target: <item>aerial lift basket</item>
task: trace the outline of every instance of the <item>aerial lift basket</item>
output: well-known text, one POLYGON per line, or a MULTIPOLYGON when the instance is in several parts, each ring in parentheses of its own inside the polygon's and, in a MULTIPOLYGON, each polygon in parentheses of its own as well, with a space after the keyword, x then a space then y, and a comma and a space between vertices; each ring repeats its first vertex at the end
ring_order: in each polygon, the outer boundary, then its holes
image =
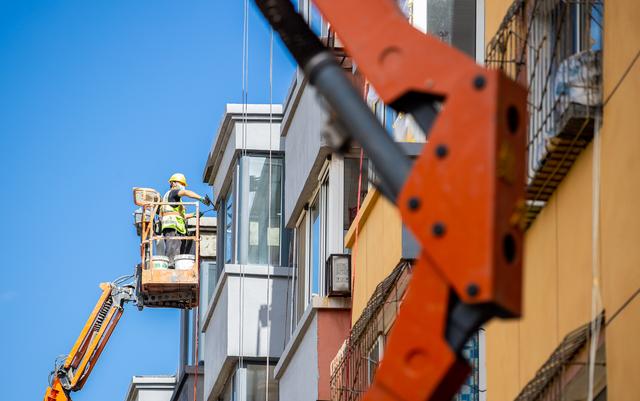
MULTIPOLYGON (((140 208, 136 211, 135 221, 140 237, 141 263, 136 267, 138 307, 192 308, 198 305, 199 285, 199 267, 200 229, 199 218, 191 219, 196 221, 194 227, 189 227, 189 231, 186 236, 172 237, 166 237, 162 235, 159 222, 160 218, 159 214, 162 206, 175 206, 180 203, 162 202, 159 192, 149 188, 133 188, 134 202, 140 208), (158 263, 154 264, 154 260, 163 253, 160 251, 168 241, 191 241, 192 247, 195 251, 195 260, 191 268, 178 270, 158 268, 158 263)), ((199 216, 199 202, 182 202, 183 207, 195 206, 195 216, 199 216)))

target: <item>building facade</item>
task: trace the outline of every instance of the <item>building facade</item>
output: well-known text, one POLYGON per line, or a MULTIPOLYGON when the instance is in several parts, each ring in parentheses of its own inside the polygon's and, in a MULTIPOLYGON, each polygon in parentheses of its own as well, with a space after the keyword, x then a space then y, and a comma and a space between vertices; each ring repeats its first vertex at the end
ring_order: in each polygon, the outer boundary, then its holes
POLYGON ((284 334, 290 320, 286 299, 290 291, 289 234, 284 227, 283 200, 283 149, 283 142, 280 137, 280 123, 282 119, 282 107, 278 105, 231 105, 227 106, 206 163, 203 180, 213 186, 214 202, 217 213, 217 263, 215 269, 208 270, 208 276, 201 284, 207 291, 200 317, 200 329, 203 333, 204 381, 204 401, 226 400, 242 401, 249 400, 278 399, 278 384, 273 378, 273 370, 284 348, 284 334))
POLYGON ((176 377, 172 375, 168 376, 134 376, 125 397, 125 401, 170 401, 176 385, 176 377))
MULTIPOLYGON (((201 317, 205 313, 210 294, 213 290, 213 284, 208 278, 217 273, 216 258, 217 218, 203 215, 200 219, 200 303, 198 309, 180 310, 180 340, 178 348, 178 363, 175 375, 159 376, 147 375, 133 376, 125 401, 202 401, 204 392, 204 335, 197 327, 201 317)), ((191 217, 187 222, 188 230, 195 230, 195 218, 191 217)))
MULTIPOLYGON (((312 88, 301 74, 297 72, 286 100, 281 132, 285 142, 285 220, 288 228, 293 229, 292 244, 293 283, 289 306, 292 318, 285 349, 275 370, 275 376, 279 380, 281 400, 356 400, 367 389, 384 354, 384 339, 394 320, 410 275, 410 265, 420 250, 411 234, 403 226, 397 209, 374 189, 375 170, 355 143, 343 153, 331 152, 333 120, 312 88), (351 262, 350 292, 336 294, 331 287, 336 277, 332 262, 336 258, 345 258, 351 262)), ((465 2, 416 0, 398 2, 399 7, 416 28, 436 35, 478 59, 483 60, 483 3, 472 1, 465 2)), ((426 138, 409 116, 398 114, 380 100, 374 90, 364 79, 310 2, 300 1, 298 7, 313 29, 334 51, 338 60, 360 90, 374 113, 409 156, 419 155, 426 138)), ((476 336, 467 355, 475 368, 475 375, 460 395, 461 400, 481 400, 480 365, 480 339, 476 336)))
POLYGON ((640 249, 636 245, 640 239, 640 216, 632 209, 640 192, 640 159, 634 154, 639 145, 640 116, 634 110, 640 99, 640 66, 638 59, 640 4, 636 1, 583 0, 575 1, 527 0, 486 2, 486 61, 489 66, 502 69, 529 88, 529 171, 527 187, 530 224, 525 236, 523 319, 510 322, 495 321, 487 327, 487 393, 490 400, 570 399, 635 400, 638 396, 631 383, 640 375, 640 348, 634 338, 640 327, 640 301, 637 296, 640 286, 640 249))

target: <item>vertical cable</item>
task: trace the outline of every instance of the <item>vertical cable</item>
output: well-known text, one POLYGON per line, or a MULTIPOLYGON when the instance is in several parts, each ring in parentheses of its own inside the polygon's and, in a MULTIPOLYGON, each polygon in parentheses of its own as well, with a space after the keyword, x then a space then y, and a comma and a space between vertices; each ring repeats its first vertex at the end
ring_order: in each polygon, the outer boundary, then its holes
POLYGON ((591 315, 589 360, 588 379, 588 394, 587 401, 592 401, 594 396, 594 381, 596 357, 598 346, 601 322, 599 314, 602 309, 602 300, 600 284, 600 185, 600 180, 601 176, 600 165, 601 146, 600 127, 600 113, 596 113, 594 124, 594 142, 592 158, 592 187, 592 262, 591 260, 592 274, 591 315))
POLYGON ((199 306, 196 306, 194 310, 194 329, 193 327, 194 333, 194 371, 193 394, 193 401, 197 401, 197 393, 198 373, 199 357, 198 353, 199 339, 199 306))
MULTIPOLYGON (((592 259, 591 263, 592 271, 592 283, 591 306, 590 341, 588 371, 588 393, 587 400, 592 401, 594 397, 594 384, 595 368, 601 325, 600 312, 603 308, 602 301, 602 296, 600 284, 600 270, 601 266, 600 251, 600 202, 601 180, 601 140, 600 129, 602 108, 595 113, 592 159, 592 259)), ((591 0, 587 4, 586 16, 587 14, 586 24, 590 23, 591 0)), ((591 88, 587 88, 587 96, 591 96, 591 88)), ((583 77, 585 81, 589 79, 588 74, 587 77, 583 77)), ((586 31, 589 35, 589 27, 587 26, 586 31)), ((589 104, 591 104, 591 99, 587 99, 589 104)))
MULTIPOLYGON (((269 240, 271 229, 272 188, 273 184, 272 177, 272 138, 273 116, 273 28, 270 29, 269 50, 269 151, 268 155, 269 171, 268 202, 268 215, 267 238, 268 261, 267 272, 267 309, 266 311, 267 315, 266 319, 267 323, 267 336, 265 372, 266 379, 265 392, 265 400, 269 401, 269 380, 270 344, 270 312, 271 304, 270 295, 271 277, 270 272, 272 267, 271 250, 271 244, 269 244, 269 240)), ((282 242, 278 240, 278 245, 282 242)))
MULTIPOLYGON (((238 163, 245 163, 246 150, 247 144, 247 124, 248 120, 247 111, 248 106, 249 48, 249 25, 248 0, 244 0, 243 5, 243 44, 242 67, 242 110, 243 120, 241 157, 238 163)), ((238 370, 243 368, 244 360, 243 352, 244 340, 244 281, 245 275, 242 255, 237 252, 238 248, 242 248, 240 245, 241 239, 238 234, 240 226, 239 217, 242 207, 240 182, 236 182, 237 191, 236 196, 236 229, 235 237, 237 238, 235 246, 236 250, 236 262, 240 267, 239 294, 239 341, 238 370)), ((240 181, 244 178, 238 174, 235 180, 240 181)), ((246 391, 246 381, 245 384, 240 386, 246 391)), ((242 397, 246 397, 245 393, 242 397)))

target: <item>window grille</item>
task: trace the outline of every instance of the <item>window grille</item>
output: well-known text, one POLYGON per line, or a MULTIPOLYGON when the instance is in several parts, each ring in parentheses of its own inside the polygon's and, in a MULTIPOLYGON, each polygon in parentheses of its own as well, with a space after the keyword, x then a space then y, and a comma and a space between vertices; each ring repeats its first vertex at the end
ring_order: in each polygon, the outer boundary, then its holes
POLYGON ((529 89, 528 108, 529 115, 527 196, 529 208, 527 221, 532 221, 549 199, 582 151, 592 140, 597 115, 601 114, 602 94, 601 54, 602 44, 603 0, 515 0, 495 35, 487 46, 486 63, 489 67, 500 69, 529 89))
MULTIPOLYGON (((587 351, 590 340, 590 331, 591 323, 587 323, 569 333, 557 347, 551 355, 522 390, 515 400, 520 401, 533 401, 544 400, 549 401, 582 400, 587 399, 588 361, 587 351)), ((594 363, 595 367, 594 378, 595 386, 594 401, 606 400, 606 376, 605 347, 604 343, 599 346, 594 363)), ((603 321, 605 316, 601 313, 596 319, 603 321)), ((598 337, 603 338, 602 331, 598 337)))
MULTIPOLYGON (((386 341, 386 337, 395 321, 411 275, 411 266, 410 262, 402 261, 376 288, 361 315, 352 328, 349 338, 345 341, 331 364, 331 376, 330 381, 332 401, 356 401, 360 400, 370 385, 384 353, 384 345, 386 341)), ((472 372, 459 393, 454 397, 453 401, 477 401, 479 395, 478 382, 479 384, 478 336, 473 336, 463 351, 463 355, 470 361, 472 372)))

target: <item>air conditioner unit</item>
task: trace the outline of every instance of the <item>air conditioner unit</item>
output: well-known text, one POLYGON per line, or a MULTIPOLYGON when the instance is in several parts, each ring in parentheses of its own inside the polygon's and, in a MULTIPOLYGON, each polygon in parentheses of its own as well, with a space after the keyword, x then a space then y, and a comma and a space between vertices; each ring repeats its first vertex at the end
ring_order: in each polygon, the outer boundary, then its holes
POLYGON ((351 295, 351 255, 347 254, 331 254, 326 261, 326 287, 328 296, 337 296, 346 297, 351 295))

